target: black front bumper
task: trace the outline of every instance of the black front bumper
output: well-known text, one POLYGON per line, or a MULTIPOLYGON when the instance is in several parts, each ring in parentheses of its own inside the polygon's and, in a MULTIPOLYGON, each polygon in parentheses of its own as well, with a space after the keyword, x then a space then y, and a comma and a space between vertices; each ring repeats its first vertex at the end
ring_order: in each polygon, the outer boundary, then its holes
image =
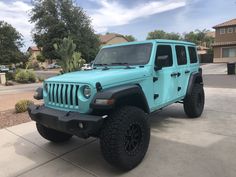
POLYGON ((78 136, 83 138, 87 138, 90 136, 96 136, 103 123, 103 118, 100 116, 89 115, 81 114, 77 112, 68 112, 54 109, 48 108, 43 105, 42 106, 30 105, 28 108, 28 112, 32 120, 36 121, 38 123, 50 128, 60 131, 78 136), (80 123, 80 126, 82 122, 83 127, 82 129, 79 125, 80 123))

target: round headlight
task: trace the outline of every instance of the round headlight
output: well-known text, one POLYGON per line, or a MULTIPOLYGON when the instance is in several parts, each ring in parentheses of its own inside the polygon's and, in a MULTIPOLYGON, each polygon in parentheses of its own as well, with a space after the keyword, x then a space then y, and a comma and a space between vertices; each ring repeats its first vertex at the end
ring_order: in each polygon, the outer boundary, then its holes
POLYGON ((83 93, 84 97, 88 99, 91 95, 91 88, 88 86, 84 86, 83 93))

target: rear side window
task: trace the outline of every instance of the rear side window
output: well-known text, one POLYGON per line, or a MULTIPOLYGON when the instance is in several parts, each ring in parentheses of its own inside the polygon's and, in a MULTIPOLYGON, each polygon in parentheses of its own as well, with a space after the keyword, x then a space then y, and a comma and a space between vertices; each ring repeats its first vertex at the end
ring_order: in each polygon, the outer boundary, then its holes
POLYGON ((177 61, 178 65, 183 65, 187 64, 187 59, 185 46, 176 46, 175 49, 176 49, 177 61))
POLYGON ((195 47, 188 47, 188 50, 190 59, 190 63, 197 63, 197 55, 195 47))
POLYGON ((157 47, 157 51, 155 63, 157 66, 168 67, 173 65, 173 63, 172 50, 170 45, 158 45, 157 47))

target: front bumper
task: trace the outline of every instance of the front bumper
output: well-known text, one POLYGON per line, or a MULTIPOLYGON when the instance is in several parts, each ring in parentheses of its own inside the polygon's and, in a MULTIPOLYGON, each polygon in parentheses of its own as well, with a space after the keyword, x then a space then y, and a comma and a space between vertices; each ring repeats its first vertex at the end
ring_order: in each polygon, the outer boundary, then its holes
POLYGON ((83 138, 87 138, 91 136, 96 136, 103 123, 103 119, 101 116, 89 115, 81 114, 77 112, 69 112, 58 110, 53 109, 46 107, 43 104, 42 106, 30 105, 28 108, 28 112, 32 120, 36 121, 38 123, 50 128, 60 131, 78 136, 83 138), (82 129, 79 125, 80 123, 80 126, 82 122, 83 127, 82 129))

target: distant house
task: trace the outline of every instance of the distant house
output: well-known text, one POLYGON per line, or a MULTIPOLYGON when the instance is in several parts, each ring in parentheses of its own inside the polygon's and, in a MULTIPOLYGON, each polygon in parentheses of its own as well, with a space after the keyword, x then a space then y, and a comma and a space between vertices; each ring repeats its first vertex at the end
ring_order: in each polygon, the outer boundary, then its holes
POLYGON ((197 46, 197 52, 199 55, 206 54, 208 53, 206 52, 210 49, 208 47, 202 46, 197 46))
POLYGON ((30 59, 36 60, 38 55, 42 54, 41 53, 41 49, 35 46, 32 46, 28 48, 27 51, 27 53, 28 51, 30 55, 30 59))
POLYGON ((206 33, 206 36, 210 37, 215 38, 215 31, 210 31, 206 33))
POLYGON ((108 33, 110 34, 103 35, 99 35, 100 43, 101 41, 101 46, 108 45, 116 44, 126 42, 128 42, 128 40, 122 35, 114 33, 108 33))
POLYGON ((236 62, 236 18, 234 19, 233 19, 217 25, 213 27, 215 30, 215 40, 213 44, 212 43, 214 54, 214 62, 236 62))

